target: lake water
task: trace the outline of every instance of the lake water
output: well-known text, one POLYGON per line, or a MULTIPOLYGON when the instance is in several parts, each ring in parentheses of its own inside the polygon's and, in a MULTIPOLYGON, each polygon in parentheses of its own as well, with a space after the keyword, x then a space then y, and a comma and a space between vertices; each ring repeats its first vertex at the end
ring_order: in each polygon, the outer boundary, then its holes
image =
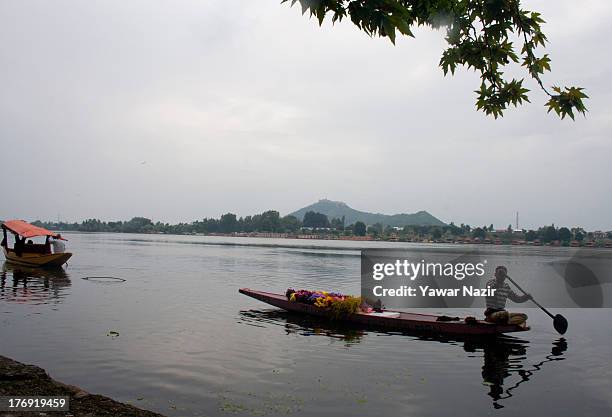
MULTIPOLYGON (((63 273, 36 271, 5 265, 0 280, 0 354, 45 368, 54 378, 112 398, 171 416, 277 416, 284 415, 327 416, 412 415, 427 416, 472 415, 508 415, 603 416, 612 414, 612 319, 610 309, 555 309, 567 317, 571 327, 563 339, 555 333, 550 319, 537 309, 526 309, 532 331, 487 342, 424 339, 414 336, 341 327, 327 322, 285 313, 238 293, 238 287, 249 287, 283 293, 288 287, 359 293, 360 247, 412 247, 409 243, 347 242, 111 234, 68 234, 68 249, 76 253, 63 273), (117 277, 126 281, 99 279, 94 277, 117 277)), ((544 258, 550 255, 551 248, 525 248, 544 258)), ((513 260, 520 266, 520 252, 513 260)), ((459 314, 482 312, 454 311, 459 314)))

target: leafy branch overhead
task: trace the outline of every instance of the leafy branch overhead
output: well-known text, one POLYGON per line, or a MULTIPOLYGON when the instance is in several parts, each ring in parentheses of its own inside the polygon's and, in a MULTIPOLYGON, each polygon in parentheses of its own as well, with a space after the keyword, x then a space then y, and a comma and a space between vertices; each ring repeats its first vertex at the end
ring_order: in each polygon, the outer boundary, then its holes
POLYGON ((334 23, 348 16, 355 25, 370 36, 388 37, 394 45, 397 34, 413 37, 412 27, 425 25, 435 28, 445 27, 448 47, 441 56, 440 63, 445 75, 449 72, 453 75, 458 65, 466 66, 480 73, 481 84, 477 92, 476 107, 497 119, 510 105, 517 106, 525 101, 529 102, 528 89, 524 87, 523 80, 509 79, 504 76, 504 69, 511 63, 520 63, 530 76, 549 97, 546 104, 549 112, 554 110, 562 119, 568 116, 574 120, 575 111, 584 115, 587 110, 583 101, 587 96, 581 87, 553 87, 549 90, 543 84, 541 76, 551 70, 549 54, 538 56, 535 51, 546 46, 547 39, 541 28, 544 21, 539 13, 523 10, 519 0, 282 0, 282 2, 300 3, 303 14, 307 12, 322 24, 328 13, 334 23))

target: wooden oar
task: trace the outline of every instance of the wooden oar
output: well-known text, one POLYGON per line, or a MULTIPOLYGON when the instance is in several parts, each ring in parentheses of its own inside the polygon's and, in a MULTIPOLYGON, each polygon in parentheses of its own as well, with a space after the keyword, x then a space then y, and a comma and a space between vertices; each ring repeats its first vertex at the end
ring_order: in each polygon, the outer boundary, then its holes
MULTIPOLYGON (((561 334, 565 334, 567 330, 568 326, 568 322, 565 317, 559 314, 554 315, 532 298, 531 297, 531 301, 535 304, 549 316, 553 319, 553 325, 556 331, 557 331, 561 334)), ((520 287, 510 276, 506 275, 506 278, 516 286, 523 294, 527 295, 527 292, 520 287)))

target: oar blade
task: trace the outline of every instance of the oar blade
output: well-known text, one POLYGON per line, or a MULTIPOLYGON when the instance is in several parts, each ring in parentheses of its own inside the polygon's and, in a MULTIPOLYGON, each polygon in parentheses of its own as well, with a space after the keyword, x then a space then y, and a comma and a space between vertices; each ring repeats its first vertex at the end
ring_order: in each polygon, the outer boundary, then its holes
POLYGON ((568 328, 568 322, 565 317, 559 314, 556 314, 553 320, 553 324, 556 331, 561 334, 565 334, 568 328))

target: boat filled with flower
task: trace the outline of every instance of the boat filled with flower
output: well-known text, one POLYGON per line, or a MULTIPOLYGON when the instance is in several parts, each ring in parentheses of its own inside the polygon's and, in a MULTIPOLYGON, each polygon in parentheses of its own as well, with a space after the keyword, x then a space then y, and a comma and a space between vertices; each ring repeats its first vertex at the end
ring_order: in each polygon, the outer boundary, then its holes
POLYGON ((254 290, 247 288, 241 288, 238 292, 273 306, 292 312, 322 317, 365 326, 397 331, 418 332, 446 335, 494 335, 506 333, 525 331, 529 329, 517 325, 489 323, 469 316, 464 318, 376 309, 362 301, 360 297, 355 297, 341 294, 318 291, 298 290, 288 289, 285 294, 280 294, 254 290))

